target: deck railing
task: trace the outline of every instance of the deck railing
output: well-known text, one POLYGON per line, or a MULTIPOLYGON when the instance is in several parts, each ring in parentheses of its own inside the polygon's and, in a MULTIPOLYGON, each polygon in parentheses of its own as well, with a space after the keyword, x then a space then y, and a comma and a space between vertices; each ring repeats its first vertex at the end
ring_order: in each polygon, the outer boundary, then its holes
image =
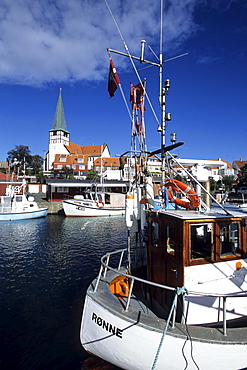
POLYGON ((174 291, 174 301, 172 307, 172 321, 171 319, 172 328, 175 328, 175 322, 177 306, 177 299, 179 294, 190 294, 199 296, 212 297, 218 298, 223 300, 223 332, 224 336, 227 336, 227 331, 226 308, 226 302, 227 298, 240 298, 247 297, 247 293, 243 292, 239 294, 231 294, 227 295, 215 294, 206 294, 204 293, 191 291, 189 292, 184 288, 179 287, 175 288, 143 279, 139 277, 129 274, 126 267, 126 273, 122 271, 123 267, 123 262, 124 254, 127 253, 127 248, 108 253, 104 255, 101 259, 101 265, 94 290, 96 293, 101 277, 105 277, 108 270, 115 272, 116 274, 120 274, 124 276, 130 280, 129 292, 127 298, 125 309, 126 313, 128 311, 133 290, 135 281, 148 285, 163 289, 165 290, 174 291), (114 268, 109 265, 110 261, 110 256, 120 254, 117 268, 114 268))

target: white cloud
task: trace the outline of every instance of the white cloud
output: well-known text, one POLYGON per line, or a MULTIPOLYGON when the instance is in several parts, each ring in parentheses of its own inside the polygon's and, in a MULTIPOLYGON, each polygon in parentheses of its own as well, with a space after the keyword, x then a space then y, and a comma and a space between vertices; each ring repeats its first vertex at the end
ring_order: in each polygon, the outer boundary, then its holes
MULTIPOLYGON (((52 81, 56 82, 86 80, 99 80, 105 77, 108 68, 106 48, 110 47, 123 50, 123 46, 117 30, 108 10, 104 0, 18 0, 12 1, 0 0, 0 82, 33 85, 41 85, 52 81)), ((159 0, 108 0, 110 6, 121 32, 131 51, 140 54, 140 40, 145 38, 158 54, 159 50, 158 40, 159 36, 159 0)), ((174 50, 198 28, 193 19, 193 14, 195 7, 205 0, 174 0, 165 2, 164 29, 164 42, 166 51, 174 50)))

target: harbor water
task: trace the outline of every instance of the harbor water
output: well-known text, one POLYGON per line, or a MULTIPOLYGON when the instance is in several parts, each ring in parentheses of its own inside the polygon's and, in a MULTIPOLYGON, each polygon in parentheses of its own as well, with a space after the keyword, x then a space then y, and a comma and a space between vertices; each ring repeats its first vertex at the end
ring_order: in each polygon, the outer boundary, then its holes
POLYGON ((126 247, 126 231, 124 217, 88 218, 68 218, 58 215, 49 215, 45 218, 32 220, 0 222, 0 278, 1 282, 0 299, 0 331, 1 335, 0 358, 0 369, 36 370, 65 369, 75 370, 84 368, 83 363, 90 357, 81 346, 79 336, 81 318, 86 289, 93 278, 97 275, 100 264, 100 257, 107 252, 126 247))

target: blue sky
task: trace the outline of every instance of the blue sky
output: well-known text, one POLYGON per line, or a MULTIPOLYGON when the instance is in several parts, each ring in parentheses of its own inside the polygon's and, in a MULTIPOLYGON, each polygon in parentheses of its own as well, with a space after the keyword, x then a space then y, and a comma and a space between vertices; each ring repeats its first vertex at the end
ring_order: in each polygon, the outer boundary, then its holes
MULTIPOLYGON (((5 160, 8 151, 19 145, 28 145, 32 155, 38 154, 42 156, 48 149, 49 131, 52 127, 60 87, 62 87, 63 100, 67 125, 71 141, 81 145, 89 145, 107 143, 112 156, 123 153, 130 148, 130 120, 119 89, 111 100, 107 92, 109 62, 106 47, 124 51, 124 46, 104 0, 56 0, 18 0, 12 1, 0 0, 0 109, 1 131, 0 159, 5 160)), ((247 2, 243 0, 178 0, 164 1, 163 36, 163 54, 165 60, 188 51, 189 55, 164 64, 164 79, 170 78, 171 87, 167 99, 167 111, 173 114, 167 128, 167 145, 170 133, 177 132, 177 141, 184 141, 184 145, 173 152, 183 158, 214 159, 221 158, 230 162, 242 158, 247 161, 246 145, 247 129, 247 75, 246 71, 247 57, 247 2)), ((133 55, 140 56, 141 42, 144 38, 158 56, 159 52, 159 0, 107 0, 124 39, 133 55)), ((139 83, 127 58, 112 55, 127 101, 129 97, 129 82, 139 83)), ((140 70, 141 78, 147 78, 147 90, 156 114, 160 117, 158 101, 158 68, 153 67, 140 70)), ((147 104, 146 117, 146 127, 148 150, 156 150, 160 145, 160 137, 157 131, 157 124, 147 104)), ((155 60, 155 56, 146 47, 145 58, 155 60)), ((144 67, 137 62, 137 68, 144 67)))

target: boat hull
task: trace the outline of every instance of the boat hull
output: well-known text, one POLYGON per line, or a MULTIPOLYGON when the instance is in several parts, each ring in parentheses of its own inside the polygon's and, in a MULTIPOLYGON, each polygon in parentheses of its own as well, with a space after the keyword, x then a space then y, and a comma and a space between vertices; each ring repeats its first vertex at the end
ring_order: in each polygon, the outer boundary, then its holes
POLYGON ((148 311, 147 307, 137 309, 129 308, 128 312, 124 311, 123 307, 117 298, 111 294, 107 284, 102 288, 101 282, 96 293, 92 291, 93 282, 88 290, 85 301, 81 327, 80 339, 85 350, 115 365, 127 370, 151 369, 156 357, 155 369, 163 369, 178 370, 186 368, 191 369, 211 369, 223 370, 243 369, 247 363, 247 328, 244 328, 239 338, 239 332, 231 333, 224 337, 221 329, 209 328, 198 326, 187 326, 177 323, 175 329, 168 329, 158 355, 158 349, 160 345, 166 321, 143 313, 148 311))
POLYGON ((63 208, 66 216, 71 217, 85 217, 112 216, 121 215, 125 214, 125 209, 120 207, 113 207, 109 208, 105 207, 100 208, 96 206, 93 206, 81 205, 75 202, 71 201, 63 201, 63 208))
POLYGON ((6 221, 19 220, 32 219, 39 218, 47 216, 48 212, 48 209, 46 208, 40 208, 40 209, 33 211, 19 212, 1 213, 0 214, 0 221, 6 221))

